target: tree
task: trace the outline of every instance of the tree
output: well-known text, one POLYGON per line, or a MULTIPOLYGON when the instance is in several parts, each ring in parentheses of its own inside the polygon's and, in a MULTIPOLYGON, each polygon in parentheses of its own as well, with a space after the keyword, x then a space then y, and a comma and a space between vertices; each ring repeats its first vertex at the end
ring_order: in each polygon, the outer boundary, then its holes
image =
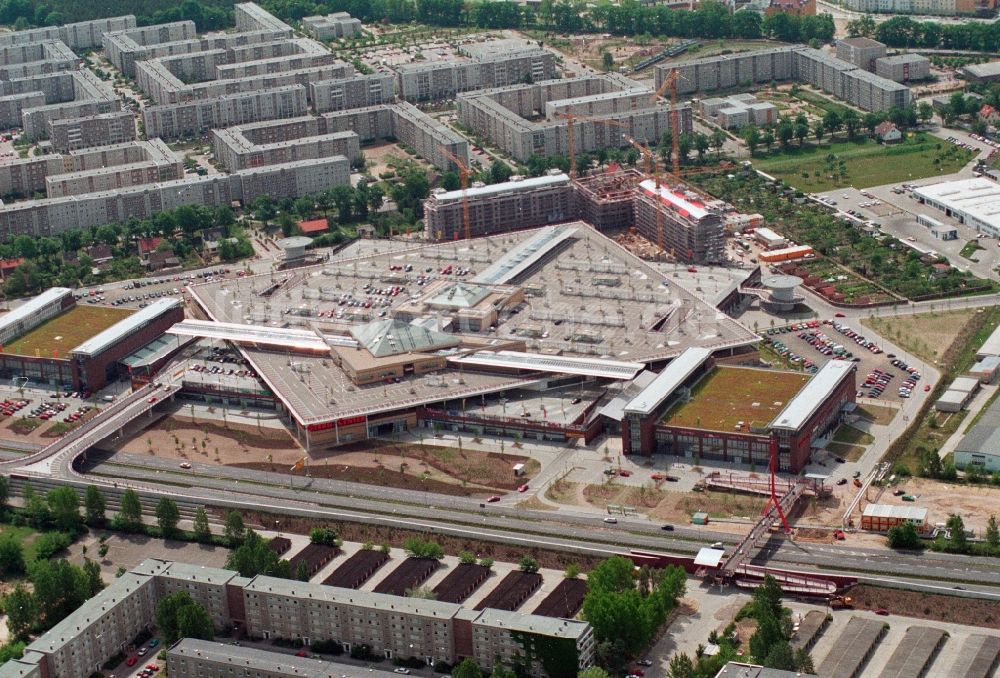
POLYGON ((0 476, 0 513, 6 508, 9 497, 10 490, 9 489, 9 482, 6 476, 0 476))
POLYGON ((848 22, 847 29, 849 37, 871 37, 875 35, 877 26, 872 16, 867 14, 848 22))
POLYGON ((11 534, 8 534, 0 536, 0 577, 5 579, 24 574, 26 570, 23 549, 20 541, 11 534))
POLYGON ((243 576, 248 577, 263 575, 287 578, 291 578, 290 566, 287 560, 280 559, 277 553, 269 548, 265 540, 252 530, 246 530, 245 536, 241 544, 227 555, 226 568, 237 571, 243 576))
POLYGON ((797 140, 800 147, 801 147, 805 139, 809 134, 810 130, 807 123, 796 123, 794 130, 795 136, 797 140))
POLYGON ((470 658, 467 658, 453 668, 451 672, 452 678, 483 678, 482 672, 478 665, 470 658))
POLYGON ((170 645, 180 638, 195 638, 205 640, 213 640, 215 630, 211 619, 203 607, 194 601, 186 591, 180 591, 162 597, 157 605, 155 614, 157 627, 163 633, 165 645, 170 645))
POLYGON ((82 569, 86 579, 87 597, 92 597, 102 590, 105 586, 101 574, 100 565, 95 561, 86 558, 82 569))
POLYGON ((100 527, 104 525, 106 521, 105 510, 105 499, 102 493, 97 487, 91 485, 86 488, 84 500, 85 518, 86 524, 95 527, 100 527))
POLYGON ((476 560, 476 555, 469 551, 461 551, 458 555, 459 563, 464 565, 468 565, 475 564, 476 560))
POLYGON ((64 486, 50 490, 47 495, 47 500, 52 520, 57 529, 74 534, 78 533, 82 528, 82 519, 79 512, 79 498, 74 488, 64 486))
POLYGON ((158 524, 164 537, 169 537, 174 535, 177 531, 177 527, 180 517, 178 508, 175 502, 167 497, 162 497, 159 501, 155 510, 158 524))
MULTIPOLYGON (((596 666, 592 666, 578 673, 577 678, 610 678, 609 674, 602 668, 596 666)), ((751 14, 750 12, 745 14, 751 14)))
POLYGON ((840 129, 842 123, 841 118, 835 110, 830 110, 823 116, 823 125, 827 132, 832 136, 840 129))
POLYGON ((491 183, 502 183, 508 181, 512 173, 510 166, 499 160, 495 160, 490 167, 490 175, 491 183))
POLYGON ((925 124, 933 118, 933 109, 932 105, 924 101, 917 104, 917 116, 922 123, 925 124))
POLYGON ((24 638, 35 623, 37 616, 37 611, 34 596, 19 582, 5 598, 4 607, 7 617, 7 625, 11 638, 24 638))
POLYGON ((310 580, 310 576, 308 566, 305 560, 300 560, 297 564, 296 568, 295 577, 297 580, 305 582, 310 580))
POLYGON ((757 147, 761 142, 761 137, 759 129, 753 125, 749 125, 742 128, 740 131, 741 136, 747 145, 748 149, 752 155, 757 147))
POLYGON ((120 504, 120 509, 116 517, 116 521, 121 529, 129 531, 137 531, 142 525, 142 510, 140 501, 136 492, 129 488, 123 493, 120 504))
POLYGON ((602 54, 602 64, 605 71, 611 71, 614 66, 614 60, 613 56, 610 52, 606 51, 602 54))
POLYGON ((340 544, 336 530, 330 527, 318 527, 310 529, 310 542, 314 544, 321 544, 331 546, 337 546, 340 544))
POLYGON ((519 560, 519 568, 526 573, 537 573, 539 569, 539 563, 532 557, 525 555, 519 560))
POLYGON ((444 190, 449 191, 457 190, 461 187, 460 176, 457 172, 449 171, 442 174, 441 179, 441 186, 444 190))
POLYGON ((623 592, 634 588, 635 584, 634 565, 628 559, 620 557, 613 557, 604 561, 588 573, 588 588, 617 592, 623 592))
POLYGON ((701 132, 695 134, 694 141, 695 149, 698 156, 699 162, 703 162, 705 153, 709 148, 711 144, 709 137, 701 132))
POLYGON ((887 533, 887 544, 890 548, 899 549, 915 549, 920 547, 921 543, 920 538, 915 526, 911 522, 907 521, 899 525, 890 528, 887 533))
POLYGON ((669 674, 670 678, 694 678, 695 674, 695 666, 693 660, 686 654, 680 653, 674 655, 671 659, 669 665, 669 674))
POLYGON ((230 546, 235 546, 242 542, 246 535, 246 529, 241 514, 236 511, 231 511, 227 514, 224 526, 223 533, 224 538, 230 546))
POLYGON ((985 534, 986 543, 993 549, 1000 547, 1000 530, 995 515, 990 515, 985 534))
POLYGON ((193 524, 193 533, 196 540, 200 542, 205 542, 210 541, 212 536, 206 512, 203 507, 198 507, 195 516, 193 524))
POLYGON ((782 147, 787 149, 791 140, 794 135, 794 130, 791 124, 786 120, 778 125, 777 130, 778 138, 782 147))
POLYGON ((763 666, 776 669, 788 671, 796 671, 796 665, 795 654, 787 640, 783 640, 774 644, 762 662, 763 666))
POLYGON ((950 534, 949 542, 948 542, 950 550, 961 553, 967 550, 968 546, 963 519, 958 514, 951 514, 948 519, 946 525, 950 534))
POLYGON ((816 138, 817 144, 821 143, 825 133, 825 129, 821 121, 817 121, 814 125, 812 129, 814 137, 816 138))

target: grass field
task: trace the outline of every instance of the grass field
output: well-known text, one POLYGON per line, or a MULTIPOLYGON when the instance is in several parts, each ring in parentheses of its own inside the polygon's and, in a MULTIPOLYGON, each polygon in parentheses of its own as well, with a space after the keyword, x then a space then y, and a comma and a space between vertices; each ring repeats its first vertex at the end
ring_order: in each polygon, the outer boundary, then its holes
POLYGON ((801 147, 794 145, 787 150, 753 159, 754 167, 783 180, 802 191, 821 192, 848 186, 864 188, 946 174, 956 172, 972 159, 972 152, 959 148, 948 142, 919 134, 895 146, 884 146, 862 137, 855 141, 840 141, 818 145, 808 143, 801 147))
POLYGON ((4 352, 30 356, 52 357, 57 350, 59 358, 68 357, 69 351, 93 336, 129 316, 132 311, 103 307, 77 306, 64 313, 44 323, 27 334, 4 347, 4 352))
POLYGON ((858 407, 856 411, 861 416, 879 425, 886 425, 890 424, 900 410, 895 408, 877 405, 865 404, 858 407))
POLYGON ((868 445, 874 443, 874 438, 869 434, 847 424, 843 424, 838 428, 833 437, 834 442, 855 445, 868 445))
POLYGON ((719 367, 699 382, 692 391, 691 400, 672 407, 663 420, 667 425, 723 431, 733 431, 740 420, 746 425, 766 426, 784 407, 809 379, 808 375, 781 371, 730 367, 719 367))
POLYGON ((939 360, 967 323, 976 313, 976 309, 933 312, 911 315, 862 318, 861 323, 890 340, 900 347, 927 362, 933 363, 939 360))
POLYGON ((825 449, 851 462, 856 461, 862 457, 866 447, 844 443, 833 442, 827 444, 825 449))

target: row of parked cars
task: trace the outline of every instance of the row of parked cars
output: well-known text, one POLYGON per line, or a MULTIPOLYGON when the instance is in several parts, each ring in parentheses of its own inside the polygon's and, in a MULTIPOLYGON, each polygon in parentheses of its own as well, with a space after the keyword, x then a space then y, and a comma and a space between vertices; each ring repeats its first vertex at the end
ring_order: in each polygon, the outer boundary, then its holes
POLYGON ((813 373, 818 372, 818 366, 813 362, 805 358, 790 350, 782 341, 772 338, 765 338, 765 342, 772 346, 776 353, 785 358, 794 364, 802 364, 808 372, 813 373))
POLYGON ((877 355, 883 352, 881 348, 873 341, 868 339, 863 335, 857 332, 848 326, 835 321, 827 321, 833 328, 843 335, 853 340, 857 344, 862 347, 877 355))
POLYGON ((823 355, 836 357, 846 359, 851 359, 855 356, 843 346, 830 339, 824 332, 804 331, 797 335, 812 346, 823 355))
POLYGON ((18 399, 7 399, 0 402, 0 411, 5 416, 11 416, 25 407, 30 404, 30 400, 18 399))

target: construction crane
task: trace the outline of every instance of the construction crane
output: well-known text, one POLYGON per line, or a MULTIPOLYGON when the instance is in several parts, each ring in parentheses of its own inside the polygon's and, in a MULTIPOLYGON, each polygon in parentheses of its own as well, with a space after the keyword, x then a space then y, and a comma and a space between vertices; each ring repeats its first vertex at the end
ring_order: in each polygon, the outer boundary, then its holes
POLYGON ((679 177, 680 173, 679 126, 679 115, 676 104, 677 96, 677 81, 679 77, 678 69, 672 68, 651 99, 651 103, 656 103, 659 98, 663 96, 668 88, 670 96, 670 110, 669 114, 672 148, 671 154, 673 175, 679 177))
MULTIPOLYGON (((459 168, 460 183, 462 192, 463 220, 465 235, 465 240, 471 240, 471 224, 470 211, 467 193, 470 170, 466 164, 443 146, 440 147, 443 154, 459 168)), ((456 228, 455 235, 455 239, 457 240, 458 231, 456 228)))
POLYGON ((612 119, 578 115, 567 112, 556 112, 556 116, 567 120, 567 139, 569 160, 570 174, 570 178, 576 178, 576 158, 574 128, 574 124, 576 120, 593 122, 599 124, 611 125, 627 129, 628 127, 625 123, 612 119))
POLYGON ((652 176, 654 181, 656 206, 655 213, 657 245, 661 250, 666 251, 665 235, 662 217, 662 213, 659 207, 660 198, 659 194, 660 188, 660 179, 658 165, 650 148, 641 143, 632 137, 626 137, 626 139, 632 146, 638 150, 644 159, 644 163, 646 174, 652 176))

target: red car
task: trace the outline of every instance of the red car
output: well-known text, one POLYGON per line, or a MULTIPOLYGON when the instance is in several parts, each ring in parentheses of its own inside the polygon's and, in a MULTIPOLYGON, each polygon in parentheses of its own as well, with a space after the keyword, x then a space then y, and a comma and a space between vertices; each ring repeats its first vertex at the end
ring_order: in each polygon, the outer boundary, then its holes
POLYGON ((526 492, 529 488, 529 484, 521 484, 517 489, 518 492, 522 493, 526 492))
POLYGON ((157 397, 155 396, 153 396, 148 399, 148 403, 152 404, 157 402, 157 397))
POLYGON ((134 666, 137 662, 137 657, 133 656, 130 656, 126 661, 126 665, 130 667, 134 666))
POLYGON ((487 500, 487 502, 492 503, 498 502, 501 500, 501 496, 495 495, 490 497, 487 500))
POLYGON ((884 616, 888 616, 889 615, 889 611, 887 609, 883 608, 879 608, 874 611, 876 615, 884 616))
POLYGON ((630 477, 632 474, 632 472, 627 470, 621 469, 619 469, 618 474, 619 475, 623 477, 630 477))
POLYGON ((144 667, 146 668, 155 671, 159 670, 159 667, 155 664, 148 664, 144 667))
POLYGON ((297 652, 295 656, 300 657, 306 657, 308 653, 305 649, 302 649, 297 652))
POLYGON ((924 386, 924 390, 925 392, 929 392, 930 390, 930 384, 925 384, 924 386))
POLYGON ((656 473, 654 473, 650 475, 651 479, 657 481, 662 480, 666 479, 665 478, 664 474, 656 473))
POLYGON ((696 268, 692 266, 687 268, 687 271, 691 273, 696 273, 697 271, 697 269, 696 268))
POLYGON ((835 315, 835 317, 840 318, 842 318, 846 317, 844 313, 840 312, 836 312, 835 315))

